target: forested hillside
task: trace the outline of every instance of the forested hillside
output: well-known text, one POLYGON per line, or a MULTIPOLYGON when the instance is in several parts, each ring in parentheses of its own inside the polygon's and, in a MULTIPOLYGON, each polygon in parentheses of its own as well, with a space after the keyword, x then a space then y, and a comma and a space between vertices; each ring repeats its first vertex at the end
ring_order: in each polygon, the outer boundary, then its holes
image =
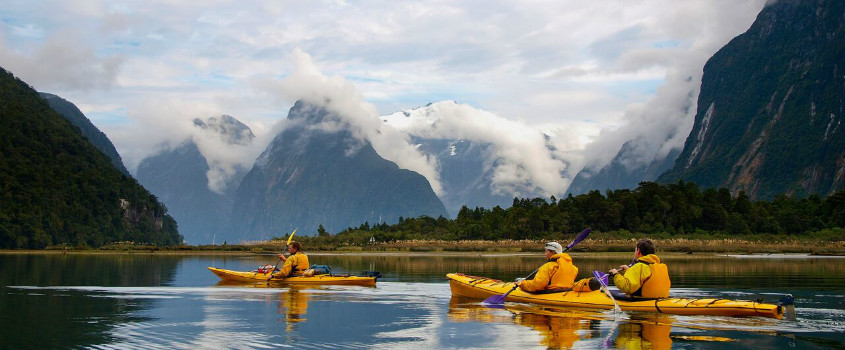
POLYGON ((95 148, 70 122, 55 112, 37 92, 0 67, 0 248, 41 248, 58 244, 94 247, 117 241, 129 241, 160 245, 180 244, 183 238, 178 234, 175 221, 167 214, 164 206, 137 182, 114 167, 106 156, 95 148))

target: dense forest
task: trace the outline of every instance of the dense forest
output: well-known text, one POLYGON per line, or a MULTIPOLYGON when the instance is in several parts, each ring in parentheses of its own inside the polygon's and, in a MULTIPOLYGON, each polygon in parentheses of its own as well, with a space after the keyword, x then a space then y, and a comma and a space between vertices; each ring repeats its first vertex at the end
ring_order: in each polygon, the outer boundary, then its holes
POLYGON ((33 89, 0 67, 0 248, 24 248, 35 249, 61 244, 79 247, 96 247, 116 241, 129 241, 160 245, 174 245, 182 242, 174 220, 166 213, 166 208, 132 178, 115 168, 107 157, 93 146, 74 125, 54 111, 33 89))
POLYGON ((334 235, 320 228, 317 236, 310 241, 327 243, 365 243, 372 239, 378 242, 413 239, 462 240, 539 239, 578 232, 587 226, 599 231, 626 231, 644 234, 697 235, 712 235, 719 234, 747 236, 757 234, 804 235, 821 230, 845 227, 845 191, 840 191, 824 199, 815 195, 804 198, 778 196, 771 201, 752 201, 743 191, 734 197, 726 188, 701 190, 694 182, 681 182, 664 185, 652 182, 643 182, 634 190, 610 190, 603 194, 597 191, 561 199, 514 199, 512 207, 505 209, 497 206, 492 209, 463 207, 454 220, 426 217, 400 219, 396 225, 381 223, 372 225, 365 223, 356 228, 348 228, 334 235))

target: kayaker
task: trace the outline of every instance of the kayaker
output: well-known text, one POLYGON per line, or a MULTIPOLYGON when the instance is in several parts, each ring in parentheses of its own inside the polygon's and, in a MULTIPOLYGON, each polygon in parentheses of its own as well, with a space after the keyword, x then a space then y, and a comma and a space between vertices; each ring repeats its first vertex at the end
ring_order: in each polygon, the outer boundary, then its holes
POLYGON ((535 292, 559 290, 570 290, 578 273, 578 268, 573 265, 571 256, 563 252, 563 248, 558 242, 550 242, 545 244, 545 255, 547 262, 540 267, 535 276, 531 279, 527 279, 519 282, 519 287, 526 292, 535 292))
POLYGON ((659 258, 655 253, 655 245, 650 239, 642 239, 637 242, 634 256, 635 260, 631 266, 627 265, 622 265, 617 268, 609 271, 609 278, 611 278, 619 290, 633 297, 652 298, 664 298, 669 296, 669 292, 671 285, 667 266, 661 262, 659 258))
POLYGON ((292 241, 288 247, 289 257, 285 257, 283 253, 278 255, 279 258, 284 261, 284 263, 280 271, 273 276, 281 278, 292 276, 299 275, 304 271, 310 267, 307 255, 301 251, 301 244, 296 241, 292 241))

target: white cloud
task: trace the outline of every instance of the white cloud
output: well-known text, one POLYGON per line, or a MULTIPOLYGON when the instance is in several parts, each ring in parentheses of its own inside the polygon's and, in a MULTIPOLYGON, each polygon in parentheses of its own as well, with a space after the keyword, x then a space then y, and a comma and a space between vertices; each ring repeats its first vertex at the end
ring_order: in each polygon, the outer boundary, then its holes
MULTIPOLYGON (((436 173, 430 161, 393 144, 401 143, 402 135, 372 136, 377 127, 367 118, 445 100, 455 100, 533 129, 568 130, 562 153, 572 165, 566 171, 574 171, 578 164, 598 165, 609 160, 627 137, 675 135, 671 145, 680 144, 689 124, 689 112, 682 110, 697 87, 684 81, 689 76, 699 80, 702 65, 720 46, 749 27, 765 0, 533 1, 529 2, 487 1, 366 2, 204 1, 203 6, 181 1, 70 1, 38 0, 5 3, 0 24, 0 65, 40 90, 52 92, 77 104, 110 137, 130 167, 162 142, 171 142, 175 132, 167 123, 229 113, 252 127, 259 138, 272 133, 293 101, 272 90, 285 75, 298 74, 304 90, 337 94, 336 106, 352 107, 350 117, 383 156, 402 160, 403 166, 421 172, 436 186, 436 173), (280 62, 297 47, 319 62, 320 71, 297 73, 280 62), (203 106, 173 111, 159 105, 203 106)), ((538 175, 530 178, 545 189, 553 185, 538 175)), ((287 96, 302 93, 297 86, 288 86, 287 96)), ((647 150, 664 152, 667 145, 654 145, 647 150)), ((538 162, 533 169, 543 169, 547 164, 538 162)))
POLYGON ((492 145, 489 159, 484 162, 493 172, 493 190, 500 193, 517 196, 526 196, 538 193, 561 195, 569 183, 562 175, 567 166, 564 162, 554 157, 551 151, 547 148, 545 138, 540 131, 521 122, 512 121, 467 105, 450 102, 438 102, 425 107, 409 111, 407 116, 402 112, 383 117, 389 125, 403 132, 416 136, 429 139, 468 140, 479 143, 492 145))
MULTIPOLYGON (((685 50, 673 48, 670 54, 654 49, 630 51, 620 56, 620 68, 643 67, 659 62, 670 68, 666 71, 665 80, 650 99, 642 103, 632 103, 627 107, 620 128, 602 130, 582 151, 586 167, 596 171, 611 161, 625 141, 637 139, 632 145, 636 147, 634 159, 623 159, 621 163, 631 168, 647 164, 656 158, 662 158, 672 150, 681 148, 693 125, 704 64, 709 57, 736 35, 748 28, 755 17, 750 14, 764 6, 762 1, 734 4, 731 11, 715 11, 711 7, 673 5, 669 7, 678 18, 666 21, 677 24, 679 30, 689 35, 698 33, 688 28, 680 28, 684 20, 692 21, 703 16, 711 20, 700 23, 699 30, 708 34, 689 42, 690 48, 685 50)), ((724 9, 726 4, 717 2, 715 9, 724 9)), ((662 28, 653 28, 652 30, 667 30, 662 28)))
POLYGON ((307 53, 297 49, 292 53, 293 69, 284 79, 277 81, 260 80, 256 82, 258 88, 266 89, 266 93, 291 102, 302 100, 311 104, 324 107, 330 111, 336 113, 342 120, 343 126, 322 125, 323 129, 327 127, 337 130, 344 128, 351 130, 354 136, 360 140, 370 142, 375 150, 383 157, 396 163, 399 167, 417 172, 427 178, 435 193, 440 194, 442 190, 434 161, 421 153, 409 143, 407 136, 382 123, 375 107, 371 104, 365 101, 355 85, 340 76, 327 76, 322 73, 307 53))
POLYGON ((29 84, 41 89, 66 90, 107 90, 114 86, 120 68, 124 60, 120 55, 111 55, 103 57, 96 55, 93 49, 85 45, 84 41, 72 33, 65 32, 57 34, 38 46, 28 54, 19 52, 12 48, 0 36, 0 66, 2 66, 29 84))

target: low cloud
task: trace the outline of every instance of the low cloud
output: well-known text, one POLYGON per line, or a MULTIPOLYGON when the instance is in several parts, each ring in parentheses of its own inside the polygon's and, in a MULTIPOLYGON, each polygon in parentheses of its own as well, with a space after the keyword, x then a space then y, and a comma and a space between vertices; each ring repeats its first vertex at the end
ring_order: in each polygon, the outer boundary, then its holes
POLYGON ((128 169, 134 172, 142 160, 150 156, 174 149, 186 141, 193 141, 205 159, 210 169, 207 173, 208 188, 219 193, 225 191, 230 179, 240 170, 248 170, 261 152, 273 138, 265 135, 240 144, 231 142, 229 138, 213 128, 201 128, 194 124, 195 117, 206 122, 210 116, 220 117, 220 113, 212 106, 187 102, 175 99, 142 102, 130 109, 129 116, 133 122, 110 128, 110 136, 122 140, 123 150, 121 154, 128 169))
POLYGON ((116 55, 101 57, 95 54, 93 49, 87 46, 84 41, 71 33, 54 35, 41 45, 28 52, 17 51, 8 46, 0 36, 0 60, 5 68, 40 91, 51 90, 83 90, 108 89, 114 86, 120 69, 124 61, 123 57, 116 55))
POLYGON ((584 150, 585 168, 597 171, 612 161, 624 143, 630 140, 638 140, 632 144, 637 150, 631 153, 637 158, 621 160, 629 169, 647 164, 656 158, 661 159, 673 149, 682 147, 693 124, 701 76, 700 72, 686 71, 684 72, 673 72, 668 75, 666 84, 658 88, 654 98, 643 104, 632 105, 626 111, 624 125, 618 129, 601 131, 584 150))
POLYGON ((642 71, 656 65, 669 67, 663 77, 665 82, 657 88, 653 96, 643 103, 632 103, 626 109, 619 128, 603 129, 579 153, 584 168, 597 171, 612 161, 624 143, 628 141, 635 151, 626 153, 634 157, 619 160, 629 169, 645 166, 655 159, 661 159, 674 149, 681 149, 694 123, 704 64, 708 59, 731 39, 748 28, 763 5, 763 0, 739 3, 719 1, 709 6, 703 3, 692 6, 677 5, 673 20, 661 20, 660 23, 670 23, 666 28, 653 28, 643 27, 642 31, 677 30, 675 37, 692 39, 684 41, 688 47, 674 47, 681 42, 669 42, 654 48, 633 49, 617 55, 614 69, 620 71, 642 71), (699 21, 698 26, 689 26, 684 23, 699 21))
POLYGON ((384 117, 388 124, 403 132, 416 136, 429 139, 467 140, 482 144, 491 144, 489 159, 485 159, 484 164, 493 172, 492 188, 495 193, 517 196, 529 196, 539 194, 561 194, 568 185, 568 180, 563 176, 568 164, 554 156, 547 144, 545 136, 538 130, 523 123, 506 119, 489 112, 477 109, 465 104, 460 104, 449 101, 435 103, 419 109, 398 113, 384 117))
POLYGON ((254 79, 253 86, 280 100, 291 104, 299 99, 324 108, 340 116, 342 125, 324 125, 320 127, 338 130, 342 128, 350 130, 357 139, 371 143, 379 155, 388 160, 395 162, 399 167, 417 172, 426 178, 437 195, 443 192, 434 160, 423 154, 410 144, 408 136, 382 123, 375 106, 365 101, 361 93, 353 83, 340 76, 327 76, 322 73, 309 55, 297 48, 290 56, 294 69, 282 79, 254 79))

